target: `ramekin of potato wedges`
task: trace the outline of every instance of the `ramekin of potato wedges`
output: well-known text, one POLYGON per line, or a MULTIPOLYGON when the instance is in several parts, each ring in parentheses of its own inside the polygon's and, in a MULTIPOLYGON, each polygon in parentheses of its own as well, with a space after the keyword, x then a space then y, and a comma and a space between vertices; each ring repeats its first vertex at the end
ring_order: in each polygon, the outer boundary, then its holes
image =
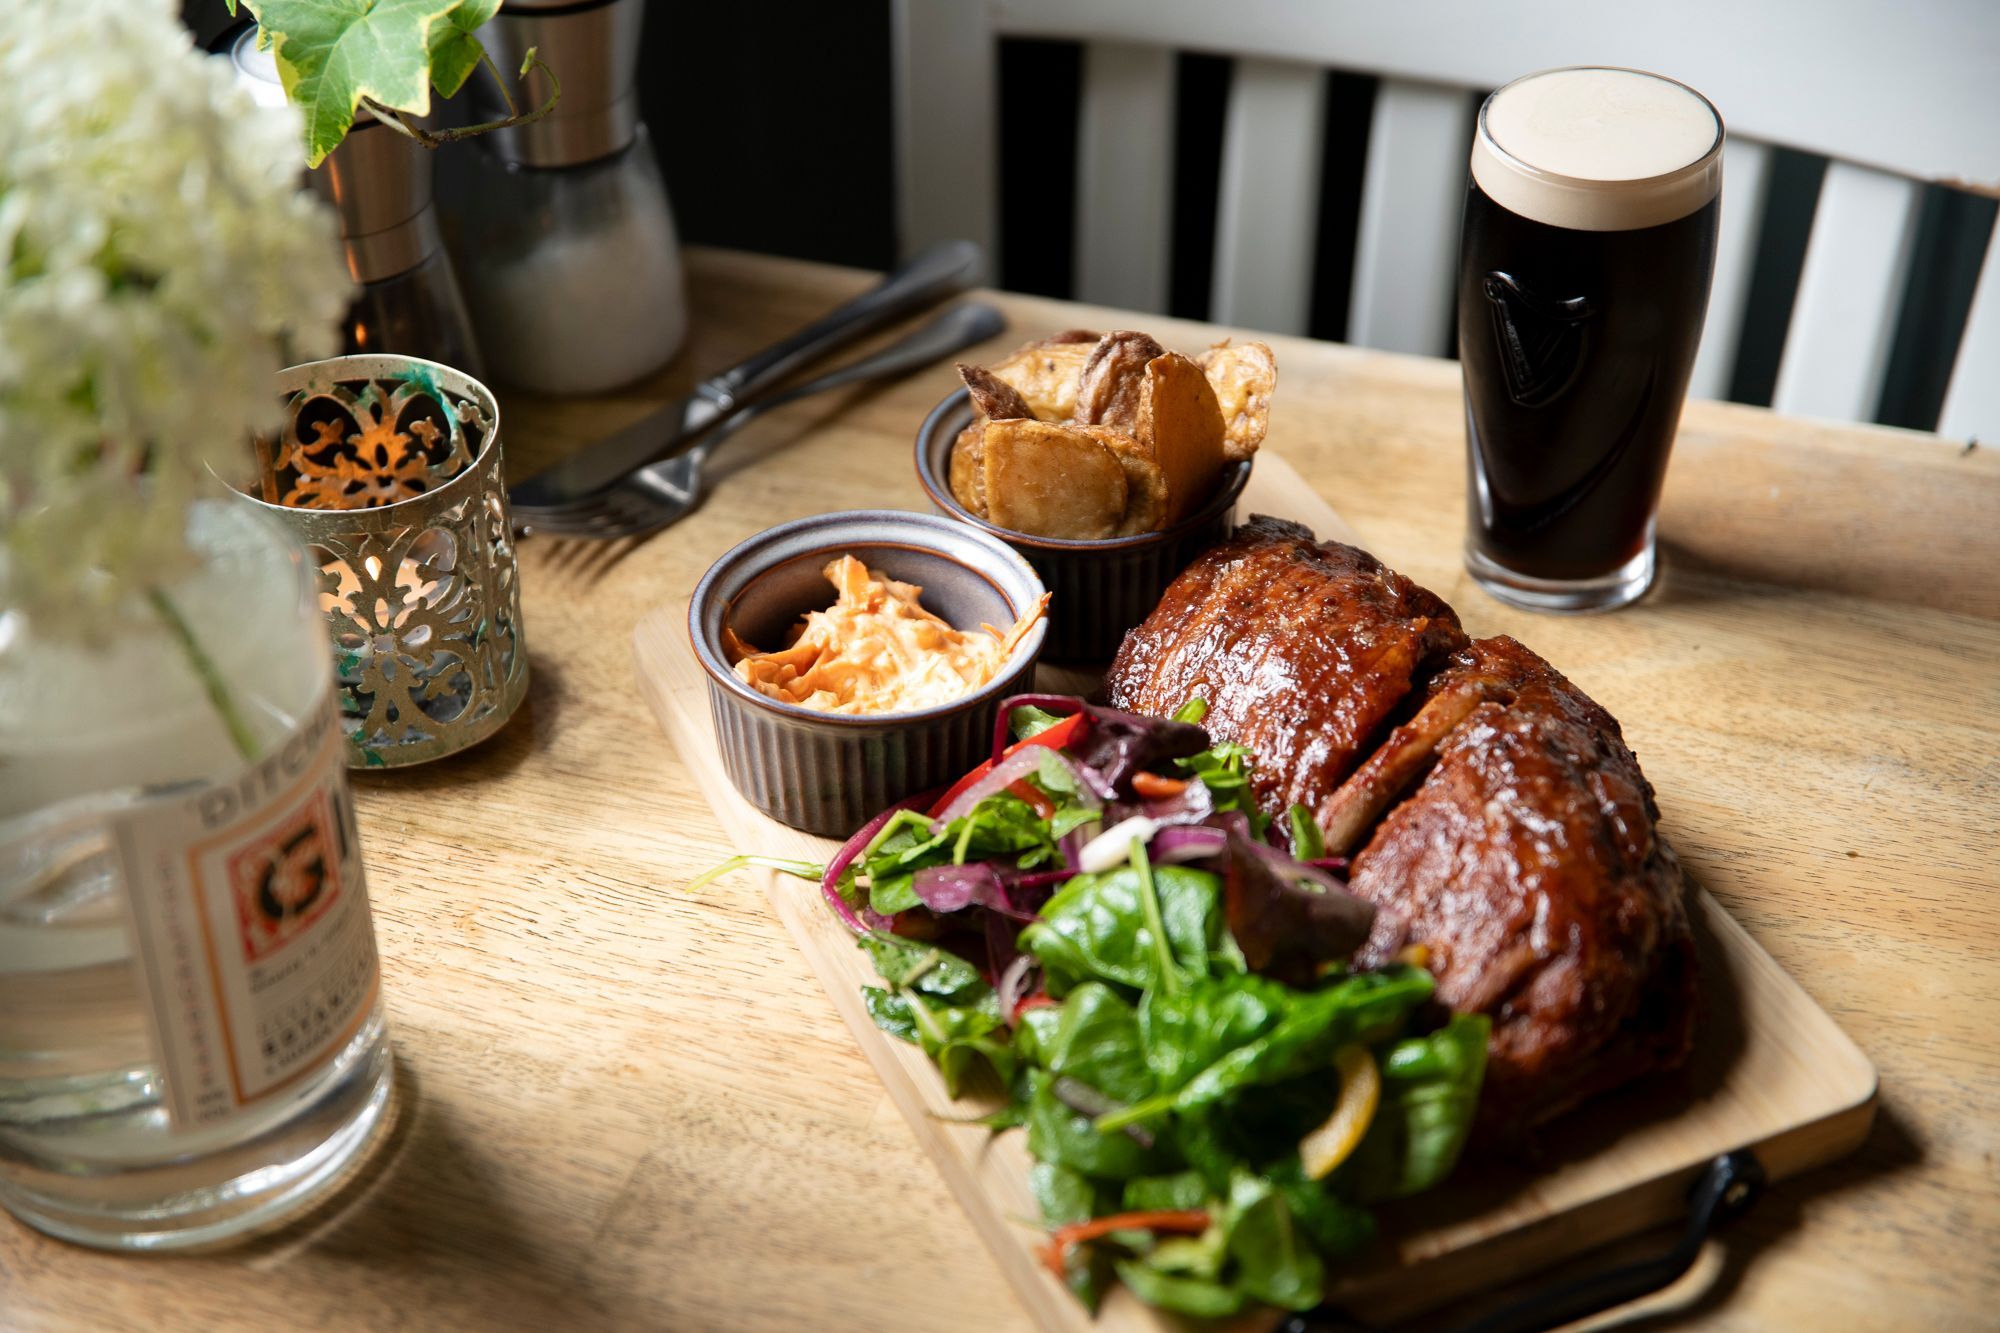
POLYGON ((1266 429, 1277 369, 1270 348, 1257 342, 1219 344, 1192 358, 1168 351, 1144 332, 1071 330, 1024 346, 992 368, 958 367, 966 386, 930 412, 918 434, 916 457, 919 479, 939 512, 990 530, 1027 558, 1052 594, 1044 659, 1072 663, 1109 661, 1126 631, 1146 618, 1171 579, 1201 550, 1229 536, 1235 507, 1266 429))

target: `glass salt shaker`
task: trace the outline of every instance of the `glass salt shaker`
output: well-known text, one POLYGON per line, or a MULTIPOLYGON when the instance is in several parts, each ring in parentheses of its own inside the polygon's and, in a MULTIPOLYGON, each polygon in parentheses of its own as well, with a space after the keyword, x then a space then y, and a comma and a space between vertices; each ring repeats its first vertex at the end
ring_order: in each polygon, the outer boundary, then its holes
MULTIPOLYGON (((343 322, 344 353, 394 353, 438 361, 480 379, 485 365, 453 266, 445 248, 433 202, 433 152, 361 111, 346 139, 307 177, 310 184, 338 212, 344 256, 360 291, 343 322)), ((223 39, 239 81, 261 105, 283 104, 285 97, 271 52, 258 50, 255 24, 223 39)))
MULTIPOLYGON (((448 231, 494 380, 548 394, 590 394, 629 383, 664 366, 684 341, 687 318, 677 232, 634 89, 644 0, 619 0, 587 7, 541 0, 513 0, 479 33, 499 69, 513 71, 531 47, 561 81, 561 98, 546 118, 475 138, 446 163, 448 231)), ((468 85, 479 120, 506 115, 489 79, 468 85)), ((536 69, 514 96, 522 110, 550 95, 546 75, 536 69)))

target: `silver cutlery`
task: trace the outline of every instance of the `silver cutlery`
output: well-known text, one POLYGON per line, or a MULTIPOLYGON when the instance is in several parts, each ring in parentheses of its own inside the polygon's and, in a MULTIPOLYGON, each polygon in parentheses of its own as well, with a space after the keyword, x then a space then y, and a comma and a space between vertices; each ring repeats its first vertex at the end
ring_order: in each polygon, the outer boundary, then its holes
POLYGON ((530 516, 515 508, 515 527, 538 534, 606 540, 650 534, 674 523, 698 506, 704 493, 704 465, 722 442, 763 413, 814 394, 868 380, 888 378, 919 369, 998 335, 1006 327, 1003 315, 989 304, 970 302, 953 306, 906 337, 872 355, 734 411, 684 452, 639 468, 610 485, 565 504, 536 509, 530 516))
POLYGON ((946 241, 930 246, 888 274, 874 287, 789 337, 697 385, 687 398, 659 409, 618 432, 592 444, 510 489, 516 520, 529 523, 556 507, 575 502, 652 462, 692 447, 702 432, 771 391, 794 372, 878 330, 967 288, 978 278, 984 261, 981 248, 971 241, 946 241))

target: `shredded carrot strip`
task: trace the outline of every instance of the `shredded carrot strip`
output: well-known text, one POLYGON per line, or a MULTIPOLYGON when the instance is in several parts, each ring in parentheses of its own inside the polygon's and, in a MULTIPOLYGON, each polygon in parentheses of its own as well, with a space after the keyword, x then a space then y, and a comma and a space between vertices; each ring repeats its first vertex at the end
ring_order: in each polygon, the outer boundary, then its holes
POLYGON ((1184 792, 1188 785, 1188 781, 1140 771, 1132 776, 1132 785, 1136 794, 1145 799, 1162 799, 1174 797, 1184 792))
POLYGON ((1043 1254, 1044 1262, 1059 1279, 1064 1278, 1068 1251, 1077 1244, 1091 1241, 1119 1230, 1146 1230, 1198 1234, 1208 1229, 1210 1219, 1207 1210, 1153 1210, 1110 1215, 1058 1227, 1051 1233, 1043 1254))
POLYGON ((1024 779, 1009 784, 1007 790, 1033 807, 1038 817, 1046 819, 1054 815, 1055 807, 1052 801, 1024 779))

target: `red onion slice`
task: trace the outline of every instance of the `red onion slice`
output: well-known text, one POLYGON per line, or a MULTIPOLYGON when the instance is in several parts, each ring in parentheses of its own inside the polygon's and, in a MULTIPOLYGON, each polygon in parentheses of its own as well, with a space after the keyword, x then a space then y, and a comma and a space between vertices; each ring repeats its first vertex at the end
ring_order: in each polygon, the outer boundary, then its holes
POLYGON ((1068 770, 1078 785, 1077 800, 1088 808, 1097 808, 1101 801, 1094 789, 1096 785, 1063 753, 1044 747, 1031 747, 1021 749, 1004 758, 976 783, 969 787, 935 817, 939 824, 947 824, 967 813, 982 800, 1018 781, 1036 774, 1045 760, 1051 760, 1068 770))
POLYGON ((1017 1021, 1016 1009, 1033 989, 1038 978, 1038 967, 1035 959, 1029 954, 1017 954, 1001 971, 995 983, 995 988, 1001 1012, 1011 1026, 1017 1021))
POLYGON ((1229 834, 1223 829, 1205 825, 1169 825, 1159 829, 1152 840, 1148 855, 1155 864, 1185 864, 1221 855, 1227 848, 1229 834))
POLYGON ((1084 701, 1077 696, 1031 693, 1012 696, 1002 701, 996 716, 992 761, 998 765, 1012 741, 1011 712, 1020 707, 1035 707, 1047 712, 1068 716, 1084 710, 1084 701))
POLYGON ((857 934, 866 934, 869 928, 840 895, 838 886, 847 869, 862 853, 880 830, 901 810, 920 807, 932 793, 926 793, 889 806, 868 822, 847 841, 829 863, 821 884, 823 895, 844 923, 857 934))

